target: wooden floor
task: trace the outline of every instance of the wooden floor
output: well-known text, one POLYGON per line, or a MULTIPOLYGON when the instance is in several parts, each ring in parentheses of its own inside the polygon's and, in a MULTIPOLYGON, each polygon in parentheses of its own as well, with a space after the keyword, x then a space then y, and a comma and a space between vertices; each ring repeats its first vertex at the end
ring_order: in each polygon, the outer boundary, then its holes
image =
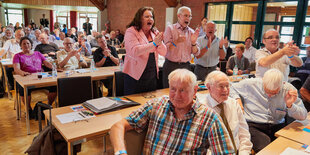
MULTIPOLYGON (((22 106, 22 111, 21 120, 16 120, 16 110, 14 110, 14 100, 9 100, 7 96, 0 99, 0 155, 8 155, 23 154, 31 144, 33 139, 38 133, 38 121, 30 120, 31 134, 27 136, 25 119, 24 106, 22 106)), ((111 146, 109 141, 109 137, 107 137, 107 152, 103 152, 103 138, 99 138, 82 144, 82 151, 78 155, 90 155, 113 154, 111 146)), ((47 100, 46 93, 41 91, 37 91, 32 93, 32 108, 36 102, 41 100, 46 101, 47 100)))

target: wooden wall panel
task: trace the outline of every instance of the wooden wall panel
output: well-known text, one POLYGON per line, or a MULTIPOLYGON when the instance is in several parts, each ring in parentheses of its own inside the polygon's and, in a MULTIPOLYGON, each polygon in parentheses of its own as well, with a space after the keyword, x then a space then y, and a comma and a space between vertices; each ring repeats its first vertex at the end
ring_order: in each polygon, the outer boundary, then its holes
POLYGON ((74 6, 95 6, 88 0, 5 0, 5 3, 15 3, 31 5, 57 5, 74 6))

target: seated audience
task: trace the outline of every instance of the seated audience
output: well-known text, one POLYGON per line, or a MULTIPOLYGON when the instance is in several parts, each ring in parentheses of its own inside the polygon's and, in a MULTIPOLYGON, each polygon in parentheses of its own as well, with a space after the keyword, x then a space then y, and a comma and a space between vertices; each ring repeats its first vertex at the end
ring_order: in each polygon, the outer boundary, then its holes
POLYGON ((294 86, 287 82, 283 82, 283 73, 276 69, 270 69, 264 74, 263 78, 257 78, 245 79, 237 83, 233 83, 231 88, 230 95, 238 100, 239 104, 244 106, 244 114, 249 126, 249 130, 251 135, 251 141, 253 144, 253 151, 258 152, 265 147, 276 138, 274 134, 279 130, 285 126, 285 115, 287 114, 291 117, 298 120, 305 120, 307 116, 307 111, 304 106, 302 100, 298 96, 297 91, 294 86), (243 99, 243 103, 241 103, 240 97, 244 98, 243 99))
POLYGON ((20 44, 20 39, 25 35, 23 31, 21 30, 17 30, 15 33, 15 39, 11 39, 6 41, 4 44, 3 48, 2 49, 0 52, 0 59, 5 56, 7 57, 5 58, 9 58, 11 59, 13 58, 15 54, 19 53, 21 51, 20 44))
POLYGON ((54 42, 58 40, 60 40, 60 35, 59 37, 60 33, 60 30, 58 29, 54 29, 53 33, 54 31, 53 36, 54 36, 56 40, 54 40, 54 42))
POLYGON ((121 33, 119 29, 118 28, 115 32, 116 34, 116 38, 122 43, 124 39, 124 35, 121 33))
MULTIPOLYGON (((13 59, 14 72, 19 75, 24 76, 30 75, 30 74, 43 71, 42 70, 42 64, 49 68, 52 68, 52 66, 45 58, 40 52, 34 51, 32 49, 32 40, 27 37, 22 37, 20 43, 20 47, 21 45, 22 52, 15 54, 14 58, 13 59)), ((56 89, 56 85, 51 87, 46 87, 49 91, 48 98, 48 104, 52 105, 52 104, 55 99, 57 95, 56 89)), ((28 100, 29 112, 28 114, 32 117, 31 98, 31 88, 26 95, 28 95, 28 100)), ((17 85, 17 89, 19 89, 19 91, 21 98, 22 102, 24 102, 24 92, 23 88, 19 85, 17 85)))
POLYGON ((247 74, 249 73, 249 69, 250 65, 249 60, 245 57, 243 55, 244 49, 244 45, 242 44, 237 44, 235 48, 235 55, 231 56, 228 60, 227 64, 226 65, 226 71, 228 75, 233 75, 233 70, 236 65, 237 65, 238 69, 237 75, 247 74))
POLYGON ((278 32, 274 29, 270 29, 265 32, 263 36, 263 42, 265 46, 265 48, 256 51, 255 55, 256 67, 256 77, 263 77, 264 73, 268 70, 272 68, 274 68, 280 70, 284 75, 284 81, 288 81, 289 69, 289 65, 293 66, 298 67, 302 66, 302 61, 300 57, 298 56, 300 49, 294 43, 293 45, 293 41, 287 43, 283 49, 279 49, 279 43, 280 39, 279 32, 278 32))
POLYGON ((308 112, 310 111, 310 76, 308 76, 308 77, 304 83, 300 90, 300 94, 304 102, 304 105, 308 112))
POLYGON ((92 55, 91 47, 89 43, 86 40, 86 39, 85 35, 81 34, 78 37, 78 42, 74 43, 74 47, 73 48, 77 50, 77 49, 81 48, 83 49, 79 52, 81 52, 80 54, 83 56, 88 56, 92 55))
POLYGON ((31 29, 28 27, 26 27, 25 30, 25 37, 27 37, 31 39, 32 40, 36 39, 34 38, 36 37, 32 34, 31 33, 31 29))
POLYGON ((121 43, 120 42, 116 37, 115 31, 111 31, 110 34, 110 39, 107 41, 108 45, 113 46, 116 48, 120 48, 121 43))
MULTIPOLYGON (((119 65, 119 60, 118 55, 115 48, 108 45, 107 44, 104 36, 102 35, 100 35, 96 37, 99 46, 100 46, 95 52, 93 58, 95 62, 96 67, 100 67, 115 66, 119 65)), ((108 90, 108 96, 112 96, 112 89, 113 79, 111 78, 103 80, 102 81, 104 85, 108 90)))
POLYGON ((59 51, 58 47, 55 43, 51 42, 48 41, 48 37, 45 33, 41 33, 39 39, 40 37, 41 44, 37 45, 35 49, 35 51, 39 51, 39 52, 44 55, 43 56, 47 57, 49 56, 55 59, 56 57, 56 52, 59 51))
POLYGON ((0 48, 4 46, 4 45, 7 40, 14 39, 14 37, 13 30, 9 28, 8 28, 6 29, 5 29, 4 33, 5 33, 0 39, 0 48))
POLYGON ((64 50, 61 50, 57 52, 57 56, 58 64, 59 68, 61 68, 65 70, 72 70, 83 67, 87 67, 87 64, 84 59, 80 55, 81 47, 79 50, 75 50, 73 47, 73 42, 72 38, 66 37, 63 42, 64 46, 64 50))
POLYGON ((38 29, 37 28, 34 32, 35 34, 35 38, 31 41, 33 41, 33 49, 35 49, 38 44, 41 44, 40 40, 39 36, 40 38, 41 31, 38 29))
POLYGON ((169 83, 169 97, 165 96, 151 100, 125 118, 113 125, 110 132, 110 137, 112 144, 115 153, 122 151, 126 152, 126 147, 124 141, 124 133, 130 130, 134 130, 140 133, 146 131, 146 136, 144 142, 143 154, 150 154, 154 153, 161 154, 206 154, 208 149, 211 148, 213 154, 234 154, 235 152, 228 132, 224 124, 220 119, 218 114, 196 100, 193 99, 197 91, 196 76, 190 71, 186 69, 176 69, 168 75, 169 83))
POLYGON ((66 37, 69 37, 73 39, 75 43, 76 41, 77 43, 77 37, 72 33, 72 29, 68 29, 67 32, 66 37))
POLYGON ((64 32, 60 32, 59 36, 59 40, 57 40, 54 42, 58 47, 60 49, 64 49, 64 43, 63 45, 65 37, 65 33, 64 32))
POLYGON ((308 76, 310 73, 310 47, 309 45, 306 49, 307 53, 307 56, 302 58, 303 64, 299 69, 298 67, 297 73, 294 75, 299 78, 300 78, 300 79, 302 83, 303 84, 306 80, 308 76))
POLYGON ((66 24, 63 24, 63 28, 62 33, 63 31, 66 35, 67 33, 67 28, 66 24))
POLYGON ((249 38, 246 38, 245 43, 245 50, 243 54, 243 56, 247 58, 249 60, 250 64, 250 71, 254 71, 255 69, 255 54, 257 50, 257 49, 252 46, 253 42, 253 39, 251 37, 247 37, 249 38))
POLYGON ((250 140, 250 136, 249 129, 242 110, 240 106, 236 101, 236 100, 229 97, 230 86, 228 78, 226 74, 220 71, 213 71, 206 77, 205 84, 209 91, 209 94, 205 95, 199 95, 198 99, 201 103, 206 105, 212 109, 220 115, 223 121, 223 122, 227 129, 237 152, 241 155, 247 155, 251 154, 252 144, 250 140))
POLYGON ((45 34, 47 35, 49 43, 50 42, 54 42, 56 39, 56 37, 55 36, 50 34, 50 31, 48 27, 46 27, 43 29, 45 34))

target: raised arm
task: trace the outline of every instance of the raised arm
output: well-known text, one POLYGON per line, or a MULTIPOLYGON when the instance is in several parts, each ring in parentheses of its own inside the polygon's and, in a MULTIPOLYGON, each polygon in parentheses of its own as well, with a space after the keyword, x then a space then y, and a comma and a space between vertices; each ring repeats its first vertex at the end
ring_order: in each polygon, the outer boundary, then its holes
POLYGON ((133 129, 127 121, 126 119, 122 119, 122 120, 116 123, 111 127, 110 134, 110 139, 115 153, 116 152, 122 150, 126 150, 125 142, 124 138, 125 132, 133 129))

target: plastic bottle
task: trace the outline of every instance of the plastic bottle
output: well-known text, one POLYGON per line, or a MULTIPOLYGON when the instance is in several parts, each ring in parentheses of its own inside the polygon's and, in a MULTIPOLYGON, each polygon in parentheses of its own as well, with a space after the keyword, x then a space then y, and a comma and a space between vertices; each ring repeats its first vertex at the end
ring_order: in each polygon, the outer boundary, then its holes
POLYGON ((238 73, 238 68, 236 64, 235 67, 233 69, 233 75, 237 75, 238 73))
POLYGON ((55 61, 52 65, 52 76, 53 78, 57 78, 57 69, 55 61))
POLYGON ((94 72, 96 70, 95 65, 95 63, 93 59, 91 61, 91 65, 90 66, 91 72, 94 72))
POLYGON ((120 71, 124 71, 123 70, 124 63, 122 59, 120 59, 120 64, 119 62, 120 70, 120 71))

